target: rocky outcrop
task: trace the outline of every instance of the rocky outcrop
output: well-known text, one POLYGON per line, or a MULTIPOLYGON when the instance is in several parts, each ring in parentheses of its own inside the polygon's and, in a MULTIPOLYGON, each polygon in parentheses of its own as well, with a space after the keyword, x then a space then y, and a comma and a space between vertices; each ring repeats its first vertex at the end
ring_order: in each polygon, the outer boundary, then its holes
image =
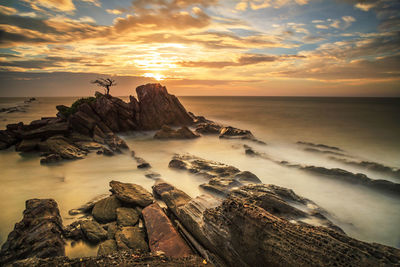
POLYGON ((164 125, 165 126, 162 126, 161 130, 157 131, 154 136, 155 139, 192 139, 200 137, 201 136, 193 132, 187 127, 185 126, 175 130, 168 126, 164 125))
POLYGON ((187 112, 178 99, 178 98, 173 95, 168 94, 166 87, 162 86, 159 84, 146 84, 136 88, 140 112, 139 113, 139 121, 140 129, 147 130, 154 130, 159 129, 164 125, 180 126, 185 125, 189 125, 193 123, 193 119, 187 112))
POLYGON ((221 130, 222 126, 216 123, 212 122, 205 122, 197 124, 195 131, 198 133, 203 134, 219 134, 221 130))
POLYGON ((148 237, 149 241, 150 250, 153 252, 163 252, 166 256, 171 257, 178 257, 176 258, 191 256, 194 254, 173 226, 171 222, 164 212, 157 203, 155 203, 148 206, 142 211, 148 237))
POLYGON ((225 196, 231 189, 247 183, 261 183, 260 179, 254 174, 248 171, 241 171, 235 167, 218 162, 206 160, 189 154, 182 155, 174 155, 172 160, 170 161, 169 166, 171 168, 186 170, 193 174, 200 175, 211 180, 207 183, 200 185, 200 187, 210 192, 211 192, 225 196))
POLYGON ((153 198, 151 194, 145 189, 141 186, 136 184, 117 182, 119 181, 110 181, 111 192, 121 201, 130 204, 138 206, 145 207, 153 203, 153 198))
MULTIPOLYGON (((187 201, 178 206, 173 206, 174 213, 187 230, 205 247, 222 258, 227 266, 345 266, 396 266, 400 264, 400 251, 396 249, 377 244, 371 244, 359 241, 347 236, 333 225, 322 215, 320 210, 313 208, 315 204, 297 195, 292 191, 284 188, 268 185, 248 185, 231 192, 226 200, 222 202, 209 196, 201 196, 187 201), (306 218, 309 216, 318 219, 317 223, 326 222, 333 230, 326 227, 316 226, 303 222, 301 218, 306 218), (304 210, 293 207, 299 205, 309 208, 304 210)), ((172 195, 164 191, 161 195, 163 199, 172 195)))
POLYGON ((57 203, 52 199, 31 199, 26 201, 26 207, 23 219, 15 225, 14 229, 9 235, 7 240, 2 246, 0 254, 0 265, 13 261, 30 257, 46 258, 47 257, 63 256, 65 254, 64 247, 64 241, 62 237, 63 229, 62 222, 57 203))

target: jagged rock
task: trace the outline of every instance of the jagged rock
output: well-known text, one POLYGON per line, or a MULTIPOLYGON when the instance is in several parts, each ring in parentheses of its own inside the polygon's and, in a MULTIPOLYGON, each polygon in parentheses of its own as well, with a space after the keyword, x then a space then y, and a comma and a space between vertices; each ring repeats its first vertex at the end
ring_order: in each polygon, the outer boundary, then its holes
POLYGON ((228 266, 360 266, 395 266, 400 264, 400 251, 396 249, 377 244, 370 244, 353 239, 338 231, 319 226, 314 226, 304 223, 292 223, 288 219, 304 216, 304 212, 289 205, 290 201, 309 206, 308 200, 295 195, 293 191, 279 187, 267 185, 252 185, 243 187, 233 192, 221 203, 210 196, 201 196, 191 200, 175 209, 175 214, 179 220, 192 235, 205 247, 222 258, 228 266), (287 202, 283 198, 289 198, 287 202))
POLYGON ((120 226, 132 226, 136 225, 139 219, 139 215, 138 211, 132 208, 129 208, 121 207, 117 209, 117 224, 120 226))
POLYGON ((16 145, 16 151, 23 152, 28 152, 33 151, 37 149, 39 144, 41 140, 39 139, 23 139, 20 143, 16 145))
POLYGON ((146 169, 151 168, 151 166, 147 161, 142 158, 138 157, 134 156, 136 157, 134 157, 137 163, 138 163, 137 168, 142 169, 146 169))
POLYGON ((242 171, 240 172, 235 174, 233 177, 238 180, 242 182, 257 183, 261 183, 261 180, 254 174, 248 171, 242 171))
POLYGON ((0 130, 0 150, 5 149, 13 145, 17 142, 17 138, 16 138, 15 134, 8 130, 0 130))
POLYGON ((297 144, 302 145, 308 146, 310 147, 321 148, 333 150, 345 152, 343 150, 337 147, 325 145, 323 144, 315 144, 310 142, 298 141, 297 144))
POLYGON ((111 181, 110 184, 111 190, 119 200, 125 203, 139 206, 144 207, 153 203, 153 198, 151 194, 145 189, 141 186, 136 184, 117 182, 119 181, 111 181))
POLYGON ((40 159, 40 163, 43 164, 49 164, 58 162, 64 159, 58 154, 49 154, 47 155, 46 155, 40 159))
POLYGON ((92 210, 92 214, 95 219, 100 222, 104 223, 116 220, 117 217, 116 212, 117 208, 118 208, 122 205, 116 196, 111 196, 109 197, 101 200, 97 202, 94 206, 92 210))
POLYGON ((62 134, 67 134, 69 129, 68 123, 66 122, 58 122, 60 123, 56 123, 48 124, 37 129, 36 129, 22 133, 22 138, 25 139, 43 138, 47 138, 53 136, 62 134))
POLYGON ((191 139, 200 137, 200 135, 193 133, 188 127, 184 126, 177 130, 175 130, 170 127, 166 125, 163 125, 161 129, 162 130, 157 131, 154 136, 155 139, 191 139))
POLYGON ((107 240, 103 242, 99 245, 99 246, 98 250, 97 255, 101 256, 104 255, 108 255, 113 253, 117 251, 118 250, 116 241, 114 240, 107 240))
POLYGON ((197 125, 195 130, 197 133, 206 134, 219 134, 221 130, 222 126, 213 122, 209 123, 201 123, 197 125))
POLYGON ((60 156, 61 158, 66 159, 82 159, 86 154, 87 153, 76 146, 70 143, 66 138, 59 136, 55 136, 46 140, 46 144, 47 148, 52 154, 56 154, 60 156))
POLYGON ((138 227, 128 226, 126 227, 122 227, 121 229, 116 232, 115 237, 118 249, 121 250, 125 250, 130 249, 137 250, 145 252, 149 250, 147 242, 145 240, 145 236, 144 232, 138 227))
POLYGON ((109 194, 102 194, 93 198, 89 201, 78 208, 77 209, 73 209, 68 212, 71 215, 75 215, 85 213, 90 213, 92 210, 95 204, 101 200, 105 199, 105 198, 109 197, 109 194))
POLYGON ((81 221, 81 229, 83 233, 87 240, 91 243, 97 244, 103 240, 107 239, 107 231, 106 231, 95 221, 89 220, 85 220, 87 221, 81 221))
POLYGON ((104 146, 96 142, 80 141, 74 143, 82 150, 90 152, 91 151, 97 151, 103 149, 104 146))
POLYGON ((119 152, 121 148, 122 149, 127 149, 129 148, 125 141, 119 137, 115 134, 108 134, 104 140, 105 143, 109 146, 111 150, 119 152))
POLYGON ((167 89, 159 84, 146 84, 136 88, 136 90, 139 102, 140 111, 139 115, 140 121, 140 128, 144 130, 154 130, 159 129, 164 125, 172 125, 176 126, 189 125, 193 123, 193 120, 177 98, 173 95, 168 94, 167 89))
POLYGON ((173 257, 186 257, 193 254, 191 250, 182 238, 175 229, 170 221, 166 215, 157 203, 153 203, 155 204, 150 205, 143 209, 143 217, 145 222, 149 243, 150 250, 153 252, 162 251, 166 256, 173 257))
POLYGON ((14 230, 10 233, 7 240, 3 245, 0 252, 0 265, 3 265, 9 262, 30 257, 46 258, 47 257, 62 256, 65 254, 64 247, 64 242, 62 238, 63 229, 62 222, 57 203, 52 199, 31 199, 26 201, 26 207, 23 218, 20 222, 15 224, 14 230))
POLYGON ((229 138, 248 139, 254 139, 254 137, 252 133, 248 130, 243 130, 229 126, 227 127, 225 127, 221 128, 219 136, 221 138, 229 138))

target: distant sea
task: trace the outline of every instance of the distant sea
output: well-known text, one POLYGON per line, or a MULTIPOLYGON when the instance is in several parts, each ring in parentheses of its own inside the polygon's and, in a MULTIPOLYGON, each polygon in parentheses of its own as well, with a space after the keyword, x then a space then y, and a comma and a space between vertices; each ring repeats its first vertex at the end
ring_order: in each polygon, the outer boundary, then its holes
MULTIPOLYGON (((187 110, 215 121, 251 131, 257 138, 266 142, 266 146, 250 143, 246 143, 278 160, 285 160, 296 163, 343 169, 356 173, 363 173, 374 179, 384 179, 400 184, 400 178, 344 164, 330 159, 325 155, 308 152, 295 142, 302 141, 338 147, 358 160, 368 160, 400 169, 400 98, 331 98, 309 97, 179 97, 187 110)), ((132 150, 152 164, 153 170, 161 174, 163 179, 172 183, 193 196, 203 193, 197 186, 205 181, 198 177, 168 169, 168 163, 174 153, 190 153, 204 158, 223 162, 254 173, 265 183, 270 183, 293 189, 298 194, 311 199, 329 212, 332 220, 340 226, 348 235, 362 240, 400 247, 400 198, 355 185, 324 178, 281 166, 269 161, 246 156, 242 147, 243 141, 219 139, 215 136, 206 136, 192 141, 159 141, 151 139, 154 132, 121 134, 132 150)), ((65 224, 73 220, 68 214, 68 210, 76 207, 97 195, 108 191, 108 182, 112 179, 141 184, 149 190, 154 181, 144 177, 144 173, 137 168, 129 153, 111 157, 92 155, 82 160, 67 162, 54 166, 41 166, 37 155, 20 155, 11 148, 0 152, 1 185, 0 204, 0 243, 4 242, 8 233, 21 218, 25 200, 34 197, 49 197, 57 199, 65 224)), ((4 129, 7 124, 21 121, 28 123, 41 117, 53 116, 57 113, 55 106, 61 104, 70 105, 76 98, 40 98, 26 107, 26 112, 0 113, 0 129, 4 129)), ((66 248, 69 256, 91 255, 96 253, 96 248, 79 246, 66 248)), ((0 98, 0 108, 23 104, 24 98, 0 98)))

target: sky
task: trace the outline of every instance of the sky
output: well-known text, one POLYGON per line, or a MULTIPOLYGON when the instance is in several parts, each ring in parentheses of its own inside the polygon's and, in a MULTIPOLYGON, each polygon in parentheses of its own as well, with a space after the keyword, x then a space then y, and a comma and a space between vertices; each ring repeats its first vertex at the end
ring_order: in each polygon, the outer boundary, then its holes
POLYGON ((400 96, 400 0, 394 0, 166 0, 0 0, 0 96, 76 96, 91 95, 97 88, 89 82, 98 77, 112 77, 118 83, 110 92, 115 95, 128 95, 133 93, 136 86, 150 82, 159 82, 167 87, 170 92, 179 95, 317 96, 400 96))

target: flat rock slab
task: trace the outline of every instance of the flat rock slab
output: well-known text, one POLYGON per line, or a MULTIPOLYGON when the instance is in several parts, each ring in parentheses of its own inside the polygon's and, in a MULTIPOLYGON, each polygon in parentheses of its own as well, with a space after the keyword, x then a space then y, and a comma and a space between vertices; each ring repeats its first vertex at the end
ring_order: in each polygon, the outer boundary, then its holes
POLYGON ((191 250, 176 230, 164 212, 156 202, 146 207, 142 212, 145 223, 146 228, 149 241, 150 250, 153 252, 160 251, 164 252, 166 256, 171 257, 186 257, 193 254, 191 250))
POLYGON ((98 221, 104 223, 114 221, 116 220, 117 216, 116 210, 122 205, 116 196, 111 196, 109 197, 104 199, 97 202, 94 206, 92 212, 93 217, 98 221))
POLYGON ((149 250, 147 242, 145 240, 145 233, 138 227, 126 226, 128 227, 123 227, 119 230, 116 232, 115 237, 116 242, 119 250, 126 250, 131 249, 146 252, 149 250))
POLYGON ((83 233, 89 242, 94 243, 98 243, 103 240, 107 239, 107 231, 104 230, 101 225, 94 221, 87 220, 81 222, 81 229, 83 233))
POLYGON ((136 225, 139 219, 139 217, 140 213, 135 209, 131 208, 121 207, 117 209, 117 222, 119 226, 132 226, 136 225))
POLYGON ((150 192, 149 192, 141 186, 136 184, 117 182, 119 181, 111 181, 110 184, 111 190, 119 200, 125 203, 133 205, 137 205, 143 207, 145 207, 153 203, 153 197, 150 192))

